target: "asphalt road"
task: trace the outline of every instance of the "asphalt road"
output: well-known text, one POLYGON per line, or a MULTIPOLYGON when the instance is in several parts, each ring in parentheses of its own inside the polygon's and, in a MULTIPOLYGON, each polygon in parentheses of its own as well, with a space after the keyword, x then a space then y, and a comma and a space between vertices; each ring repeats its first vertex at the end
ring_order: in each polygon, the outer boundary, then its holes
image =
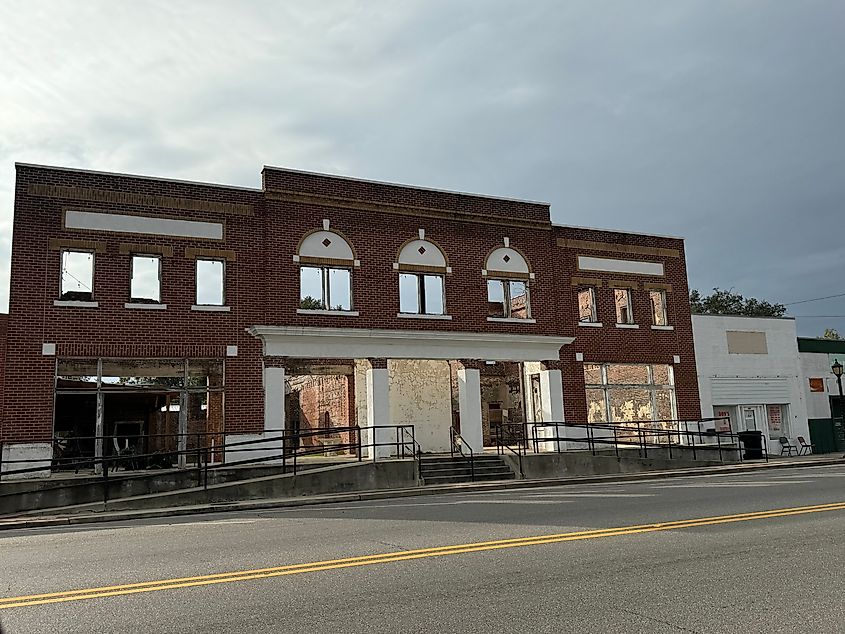
POLYGON ((0 619, 7 634, 30 632, 545 632, 845 632, 845 466, 762 471, 758 473, 421 497, 291 509, 0 532, 0 619))

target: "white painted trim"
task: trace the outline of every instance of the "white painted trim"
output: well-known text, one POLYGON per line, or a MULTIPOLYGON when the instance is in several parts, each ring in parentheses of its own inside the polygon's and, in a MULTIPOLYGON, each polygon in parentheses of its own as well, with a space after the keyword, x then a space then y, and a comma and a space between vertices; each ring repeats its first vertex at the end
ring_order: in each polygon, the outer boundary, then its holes
POLYGON ((576 352, 575 355, 575 360, 578 362, 583 362, 584 360, 584 356, 582 352, 576 352))
POLYGON ((93 308, 97 308, 99 304, 95 301, 80 301, 58 300, 54 300, 52 305, 59 307, 70 307, 93 308))
POLYGON ((124 308, 129 309, 152 310, 166 310, 168 306, 165 304, 158 304, 136 303, 129 302, 124 304, 124 308))
POLYGON ((262 339, 265 356, 285 356, 311 358, 356 358, 379 357, 399 359, 438 359, 447 360, 464 358, 503 361, 534 361, 559 358, 560 348, 573 342, 575 337, 568 337, 503 333, 482 333, 454 331, 401 330, 298 326, 253 326, 246 331, 262 339))
POLYGON ((530 324, 535 324, 536 320, 532 318, 522 319, 524 318, 509 318, 491 317, 487 317, 487 322, 517 323, 530 324))
POLYGON ((615 326, 616 328, 625 329, 639 329, 639 325, 637 324, 623 323, 616 323, 615 326))
POLYGON ((674 330, 674 326, 670 325, 652 325, 651 328, 652 330, 665 331, 670 331, 674 330))
POLYGON ((229 357, 237 357, 238 355, 238 346, 236 345, 227 345, 226 348, 226 356, 229 357))
POLYGON ((414 313, 397 313, 397 318, 417 319, 440 320, 452 320, 452 316, 443 314, 443 315, 434 314, 414 313))
POLYGON ((579 321, 578 324, 579 327, 603 327, 603 323, 601 322, 585 322, 579 321))
POLYGON ((42 356, 55 356, 56 352, 56 343, 42 343, 42 356))
POLYGON ((625 273, 654 276, 664 276, 664 264, 661 262, 653 262, 623 259, 586 256, 578 255, 578 266, 579 270, 587 270, 617 273, 625 273))
POLYGON ((135 234, 198 238, 202 239, 223 240, 223 223, 163 218, 158 217, 96 212, 76 210, 66 210, 65 215, 65 227, 69 229, 77 229, 135 234))
POLYGON ((355 317, 359 316, 359 312, 357 311, 334 310, 312 309, 301 309, 297 309, 297 314, 310 315, 337 316, 344 316, 355 317))
POLYGON ((215 305, 192 305, 191 310, 195 311, 204 312, 231 312, 231 306, 215 305))
POLYGON ((674 355, 673 358, 673 363, 675 364, 679 364, 681 361, 681 359, 679 355, 674 355))

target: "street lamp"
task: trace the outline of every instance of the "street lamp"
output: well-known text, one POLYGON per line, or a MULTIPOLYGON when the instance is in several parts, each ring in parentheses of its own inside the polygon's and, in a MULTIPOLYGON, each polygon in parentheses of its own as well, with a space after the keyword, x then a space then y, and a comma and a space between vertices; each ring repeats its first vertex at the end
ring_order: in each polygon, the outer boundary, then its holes
POLYGON ((842 385, 843 365, 836 358, 831 368, 831 369, 836 378, 839 394, 839 399, 841 428, 845 428, 845 411, 843 411, 843 390, 842 385))

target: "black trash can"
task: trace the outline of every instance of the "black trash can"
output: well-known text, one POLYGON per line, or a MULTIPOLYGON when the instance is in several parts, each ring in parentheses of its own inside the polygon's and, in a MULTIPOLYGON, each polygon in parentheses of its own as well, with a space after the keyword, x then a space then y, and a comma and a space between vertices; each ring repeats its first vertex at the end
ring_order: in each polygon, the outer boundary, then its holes
POLYGON ((763 459, 763 436, 762 432, 755 430, 741 431, 737 435, 744 448, 745 452, 742 458, 746 460, 755 459, 763 459))

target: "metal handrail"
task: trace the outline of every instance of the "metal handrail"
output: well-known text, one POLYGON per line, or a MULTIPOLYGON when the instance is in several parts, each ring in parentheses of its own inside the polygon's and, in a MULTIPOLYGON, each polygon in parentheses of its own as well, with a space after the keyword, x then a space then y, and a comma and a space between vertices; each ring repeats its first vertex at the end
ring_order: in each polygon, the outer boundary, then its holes
POLYGON ((506 443, 502 437, 502 425, 495 426, 496 433, 495 433, 497 449, 497 454, 501 456, 507 450, 517 456, 520 474, 520 477, 524 479, 525 477, 523 465, 523 451, 527 452, 527 440, 524 435, 521 441, 518 442, 516 451, 511 445, 506 443))
MULTIPOLYGON (((614 423, 575 423, 566 421, 556 422, 539 422, 531 424, 531 439, 535 453, 539 450, 539 442, 555 442, 560 453, 560 441, 585 442, 595 456, 597 445, 612 445, 618 457, 620 446, 636 446, 643 456, 647 456, 648 448, 666 448, 671 459, 673 447, 683 446, 685 442, 693 450, 693 458, 702 447, 712 447, 718 450, 720 461, 723 461, 723 452, 727 450, 741 451, 738 434, 733 432, 700 429, 702 422, 725 420, 720 418, 696 420, 696 429, 690 429, 690 421, 637 421, 614 423), (586 436, 560 435, 560 427, 586 430, 586 436), (546 427, 554 427, 554 436, 539 437, 537 430, 546 427), (605 438, 595 436, 597 431, 605 431, 613 433, 605 438), (704 443, 705 439, 715 439, 715 445, 704 443), (666 423, 675 424, 675 429, 664 427, 666 423), (723 440, 736 441, 735 447, 729 443, 723 443, 723 440)), ((768 459, 767 451, 764 446, 764 457, 768 459)))
POLYGON ((465 458, 467 457, 464 451, 464 446, 469 452, 469 458, 471 474, 471 481, 475 481, 474 459, 475 453, 473 449, 459 433, 454 428, 450 428, 450 454, 453 458, 456 450, 460 453, 461 457, 465 458))
POLYGON ((405 449, 407 445, 406 435, 410 435, 410 440, 411 450, 417 466, 418 477, 422 480, 422 452, 420 443, 415 440, 415 427, 412 425, 402 425, 397 428, 398 435, 401 434, 401 445, 402 449, 401 454, 404 459, 405 455, 405 449))
MULTIPOLYGON (((173 458, 186 455, 197 456, 196 469, 202 468, 207 477, 208 468, 223 468, 281 460, 283 473, 287 473, 287 458, 292 455, 294 474, 297 469, 297 457, 317 454, 334 450, 351 450, 361 461, 363 447, 374 448, 381 446, 392 446, 394 442, 377 442, 374 435, 369 443, 362 443, 361 428, 357 425, 346 427, 335 427, 292 434, 269 434, 257 439, 223 443, 212 447, 199 445, 199 436, 221 436, 220 432, 202 432, 195 434, 155 434, 150 436, 178 438, 184 436, 193 436, 198 438, 197 447, 136 454, 129 456, 108 455, 98 456, 81 456, 62 461, 62 465, 69 468, 101 467, 105 469, 104 480, 109 478, 108 467, 129 461, 139 462, 165 453, 173 458), (238 452, 267 452, 268 446, 281 444, 279 453, 233 461, 221 461, 212 465, 208 458, 210 451, 220 451, 224 456, 227 449, 238 448, 238 452), (298 442, 302 439, 336 434, 342 432, 354 433, 354 441, 325 444, 318 447, 304 447, 298 442), (294 446, 294 451, 285 451, 294 446)), ((35 464, 39 466, 3 471, 2 476, 39 472, 54 468, 54 460, 36 459, 5 460, 2 464, 35 464)), ((395 426, 374 426, 370 429, 388 428, 397 430, 398 437, 400 428, 410 432, 412 443, 417 444, 413 425, 395 426)), ((123 439, 130 435, 104 436, 74 437, 79 440, 107 440, 115 437, 123 439)), ((142 475, 134 475, 120 480, 145 477, 142 475)), ((143 438, 143 434, 130 437, 143 438)))

